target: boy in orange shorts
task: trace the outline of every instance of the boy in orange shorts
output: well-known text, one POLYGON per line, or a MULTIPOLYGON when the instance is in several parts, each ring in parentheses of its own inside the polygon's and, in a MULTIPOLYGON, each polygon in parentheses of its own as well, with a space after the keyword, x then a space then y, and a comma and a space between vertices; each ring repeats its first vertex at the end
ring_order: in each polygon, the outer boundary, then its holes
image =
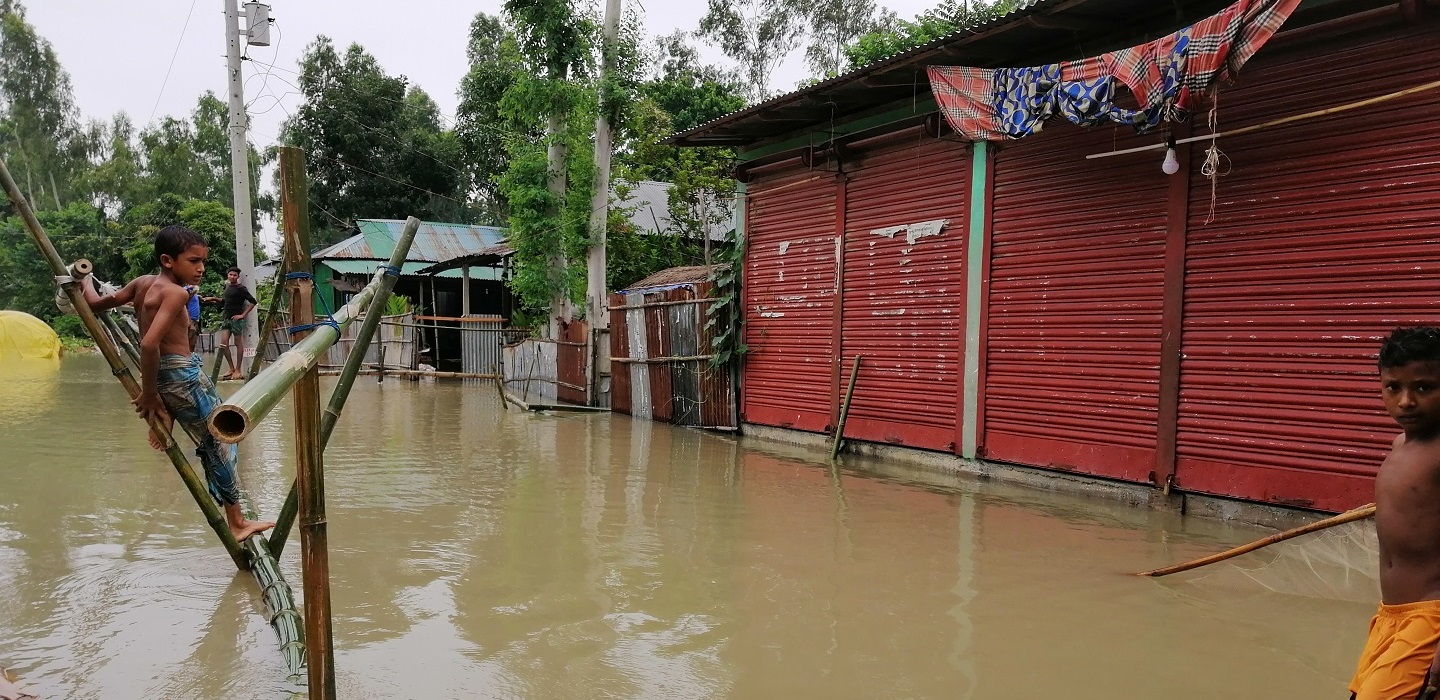
POLYGON ((1376 524, 1379 546, 1382 605, 1371 622, 1369 636, 1349 688, 1355 700, 1434 699, 1440 679, 1440 523, 1440 328, 1417 327, 1396 329, 1380 348, 1379 363, 1384 406, 1402 428, 1380 468, 1375 482, 1376 524))

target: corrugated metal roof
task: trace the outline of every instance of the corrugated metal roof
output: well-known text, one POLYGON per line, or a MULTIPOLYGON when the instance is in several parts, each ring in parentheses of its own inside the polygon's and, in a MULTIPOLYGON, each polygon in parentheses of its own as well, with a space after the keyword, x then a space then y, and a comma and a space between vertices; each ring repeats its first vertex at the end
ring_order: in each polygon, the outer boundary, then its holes
POLYGON ((725 267, 722 263, 713 265, 687 266, 669 268, 656 272, 631 285, 620 293, 625 293, 650 288, 703 283, 710 280, 713 273, 725 267))
MULTIPOLYGON (((502 242, 507 234, 505 229, 494 227, 444 223, 424 222, 419 228, 407 257, 408 261, 436 263, 471 254, 502 242)), ((312 255, 313 260, 346 259, 369 260, 388 260, 406 222, 399 220, 379 220, 361 219, 356 222, 359 233, 312 255)))
MULTIPOLYGON (((382 262, 377 261, 334 258, 317 262, 341 274, 373 275, 382 262)), ((471 280, 500 280, 501 270, 485 267, 472 267, 470 273, 471 280)), ((401 274, 405 276, 423 274, 422 270, 432 264, 422 261, 408 261, 401 267, 401 274)), ((458 279, 463 277, 463 271, 457 268, 436 274, 437 277, 458 279)))
MULTIPOLYGON (((664 182, 643 180, 632 183, 626 183, 629 189, 625 198, 617 200, 614 207, 627 210, 628 221, 641 233, 656 235, 670 232, 672 221, 669 208, 669 193, 674 184, 664 182)), ((718 212, 717 219, 724 219, 724 223, 714 227, 709 234, 711 241, 724 241, 729 231, 733 229, 733 221, 729 218, 729 210, 718 212)), ((612 196, 617 195, 612 187, 612 196)))
POLYGON ((872 108, 930 95, 927 65, 966 65, 986 67, 1038 65, 1096 55, 1162 36, 1216 12, 1234 0, 1175 0, 1161 3, 1154 0, 1023 0, 1015 11, 985 23, 969 27, 834 78, 736 111, 664 140, 678 146, 746 146, 812 126, 868 113, 872 108))

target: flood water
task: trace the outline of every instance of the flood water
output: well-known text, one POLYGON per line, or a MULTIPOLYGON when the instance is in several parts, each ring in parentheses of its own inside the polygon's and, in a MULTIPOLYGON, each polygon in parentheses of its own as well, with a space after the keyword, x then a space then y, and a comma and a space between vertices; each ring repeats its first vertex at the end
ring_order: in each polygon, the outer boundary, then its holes
MULTIPOLYGON (((1104 502, 981 482, 919 478, 897 467, 852 459, 832 473, 818 450, 775 447, 610 415, 505 412, 490 385, 360 379, 326 456, 337 676, 343 698, 1093 698, 1342 697, 1374 606, 1123 575, 1250 540, 1259 531, 1104 502)), ((285 698, 284 669, 252 579, 234 570, 163 456, 152 452, 121 391, 98 357, 76 357, 56 366, 0 368, 0 661, 43 698, 285 698)), ((290 419, 280 410, 242 446, 242 481, 264 516, 276 514, 292 473, 290 419)), ((285 553, 286 575, 299 594, 298 543, 285 553)))

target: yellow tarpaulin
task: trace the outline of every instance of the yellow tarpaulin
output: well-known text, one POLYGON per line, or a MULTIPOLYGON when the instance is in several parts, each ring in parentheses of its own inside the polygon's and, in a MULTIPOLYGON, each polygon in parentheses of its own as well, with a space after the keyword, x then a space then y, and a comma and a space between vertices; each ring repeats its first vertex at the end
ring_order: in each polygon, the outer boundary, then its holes
POLYGON ((0 363, 29 359, 53 359, 59 357, 61 345, 56 332, 40 319, 20 311, 0 310, 0 363))

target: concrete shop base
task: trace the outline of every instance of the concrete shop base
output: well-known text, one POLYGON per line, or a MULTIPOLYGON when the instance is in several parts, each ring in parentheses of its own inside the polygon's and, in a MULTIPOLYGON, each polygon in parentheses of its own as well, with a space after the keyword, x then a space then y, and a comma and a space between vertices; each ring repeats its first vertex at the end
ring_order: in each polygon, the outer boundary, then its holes
MULTIPOLYGON (((951 454, 898 446, 847 440, 840 456, 855 455, 884 463, 886 475, 901 475, 913 480, 938 486, 954 486, 967 480, 1011 484, 1039 490, 1065 493, 1091 499, 1122 503, 1128 506, 1173 512, 1185 515, 1282 530, 1295 527, 1326 517, 1323 513, 1212 496, 1174 491, 1167 496, 1156 487, 1033 467, 967 459, 951 454)), ((832 436, 747 423, 742 425, 741 441, 805 447, 802 459, 824 458, 829 452, 832 436)), ((865 464, 860 471, 872 471, 865 464)))

